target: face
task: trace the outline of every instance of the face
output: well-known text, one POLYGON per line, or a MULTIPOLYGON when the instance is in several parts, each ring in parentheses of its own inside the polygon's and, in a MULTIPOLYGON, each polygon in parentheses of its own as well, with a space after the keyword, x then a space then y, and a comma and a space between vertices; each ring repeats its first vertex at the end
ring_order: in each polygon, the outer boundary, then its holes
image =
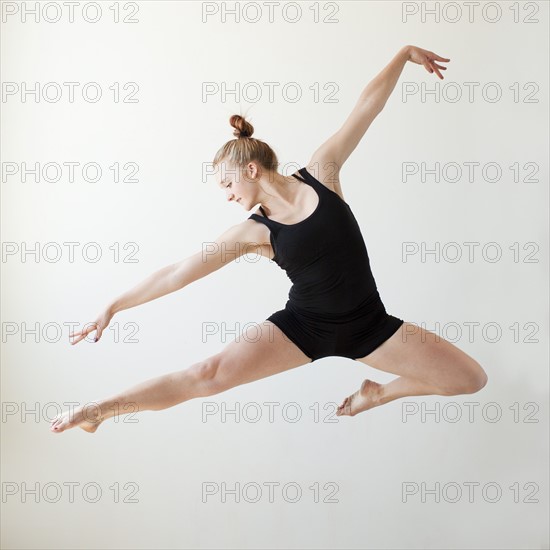
POLYGON ((221 163, 219 173, 217 176, 218 184, 225 192, 227 201, 236 203, 248 209, 247 205, 250 204, 252 187, 249 177, 251 173, 255 171, 255 167, 251 169, 250 164, 244 169, 239 170, 228 163, 221 163))

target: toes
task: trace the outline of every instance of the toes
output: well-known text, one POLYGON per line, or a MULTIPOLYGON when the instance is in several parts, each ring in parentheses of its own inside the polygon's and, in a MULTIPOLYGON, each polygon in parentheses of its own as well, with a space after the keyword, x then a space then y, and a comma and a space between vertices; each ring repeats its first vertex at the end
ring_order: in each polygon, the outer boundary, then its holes
POLYGON ((352 398, 350 397, 349 401, 348 399, 347 410, 347 414, 351 416, 353 416, 351 408, 352 402, 352 398))
POLYGON ((66 427, 68 423, 67 419, 64 416, 60 416, 53 421, 52 422, 50 428, 53 431, 57 433, 63 431, 66 427))
POLYGON ((339 416, 347 414, 346 409, 349 399, 349 397, 346 397, 340 406, 339 406, 336 414, 339 416))

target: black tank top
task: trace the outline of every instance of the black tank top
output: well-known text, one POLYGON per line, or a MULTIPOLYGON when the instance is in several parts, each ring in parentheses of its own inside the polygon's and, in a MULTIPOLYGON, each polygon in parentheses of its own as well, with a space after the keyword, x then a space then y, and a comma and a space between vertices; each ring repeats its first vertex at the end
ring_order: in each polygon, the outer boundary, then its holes
POLYGON ((260 205, 260 210, 264 215, 253 214, 248 217, 269 227, 271 244, 275 254, 273 259, 286 273, 293 284, 289 292, 287 306, 305 313, 332 320, 346 320, 350 313, 357 312, 369 304, 380 304, 380 299, 372 272, 366 246, 356 219, 349 206, 340 196, 313 177, 304 167, 298 170, 303 179, 294 174, 296 178, 312 187, 317 192, 319 199, 317 207, 311 215, 296 224, 283 224, 270 219, 260 205))

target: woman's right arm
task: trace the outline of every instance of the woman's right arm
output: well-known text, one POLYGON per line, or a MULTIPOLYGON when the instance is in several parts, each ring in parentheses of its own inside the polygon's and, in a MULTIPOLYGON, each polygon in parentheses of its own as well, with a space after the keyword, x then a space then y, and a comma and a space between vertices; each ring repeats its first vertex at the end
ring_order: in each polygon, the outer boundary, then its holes
POLYGON ((140 305, 181 289, 193 282, 219 269, 244 254, 259 250, 256 243, 250 242, 251 226, 250 222, 244 221, 227 230, 214 241, 203 243, 203 249, 183 260, 160 269, 149 276, 141 282, 111 302, 98 317, 95 322, 83 330, 69 335, 76 337, 72 344, 77 343, 87 336, 92 330, 97 330, 95 341, 99 340, 103 331, 109 324, 115 313, 140 305))

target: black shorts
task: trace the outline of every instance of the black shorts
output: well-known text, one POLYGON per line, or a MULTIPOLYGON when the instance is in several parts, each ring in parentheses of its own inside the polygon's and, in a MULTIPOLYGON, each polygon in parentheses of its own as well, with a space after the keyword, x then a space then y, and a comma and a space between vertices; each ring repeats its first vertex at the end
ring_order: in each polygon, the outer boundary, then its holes
POLYGON ((387 313, 380 300, 377 306, 364 311, 360 310, 344 319, 336 317, 332 320, 321 319, 308 313, 302 312, 288 304, 285 308, 270 315, 267 320, 273 323, 306 355, 313 361, 330 356, 340 356, 352 359, 362 358, 372 352, 395 333, 405 321, 387 313))

